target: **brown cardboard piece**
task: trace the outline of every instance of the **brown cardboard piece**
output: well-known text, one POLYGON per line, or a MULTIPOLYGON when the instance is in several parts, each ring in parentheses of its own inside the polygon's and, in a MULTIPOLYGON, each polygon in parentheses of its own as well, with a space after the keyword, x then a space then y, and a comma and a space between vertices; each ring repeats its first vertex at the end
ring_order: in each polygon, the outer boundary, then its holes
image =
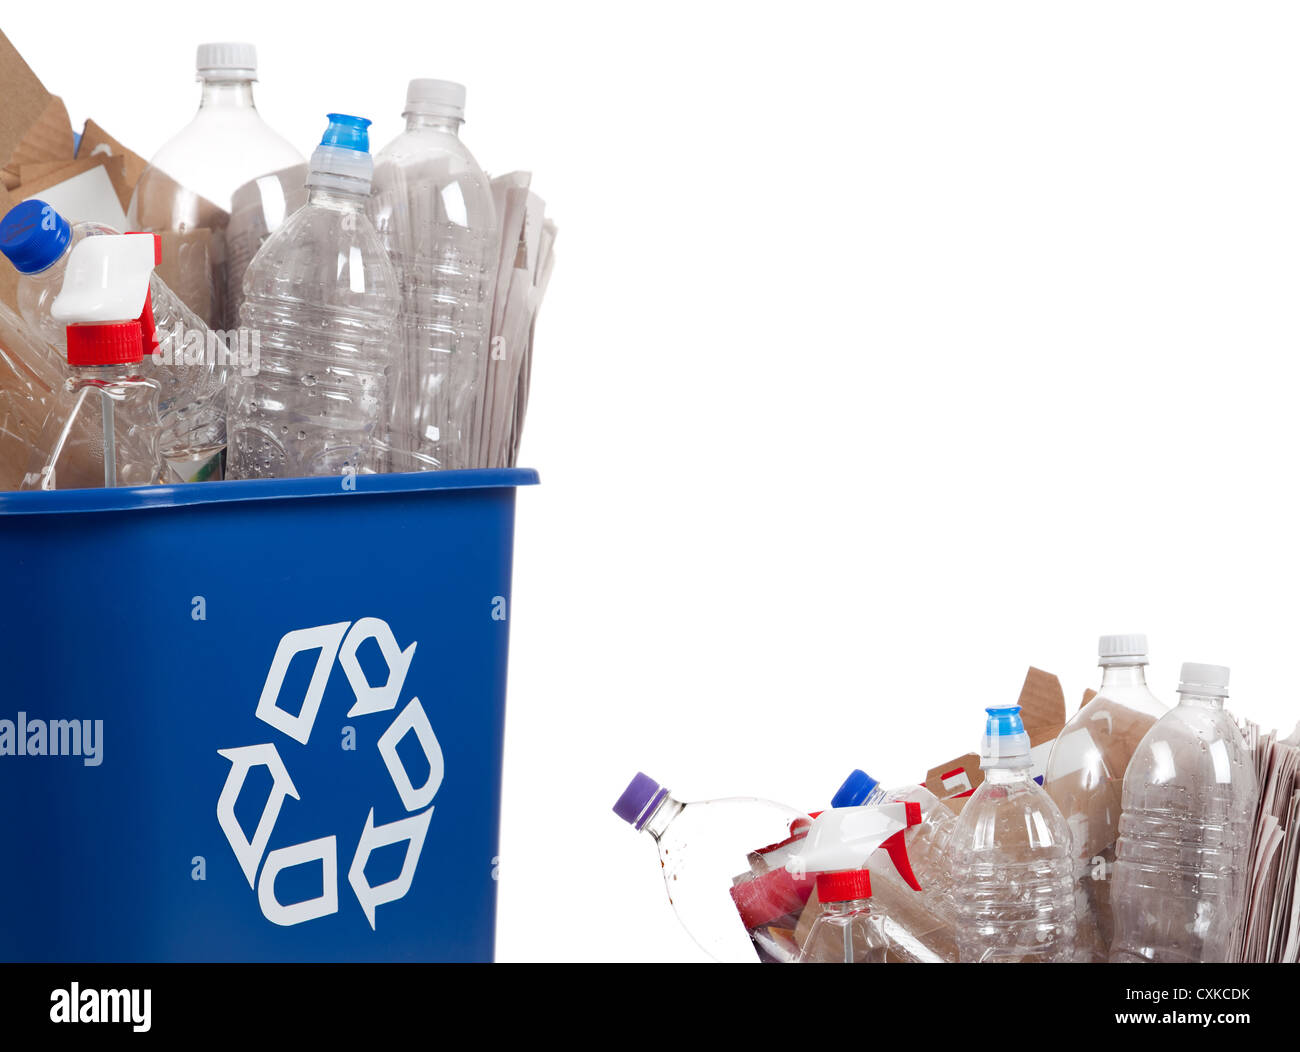
POLYGON ((133 192, 147 164, 146 160, 123 145, 92 120, 88 119, 85 123, 77 154, 78 159, 97 156, 122 157, 127 198, 123 203, 123 211, 128 210, 130 196, 133 192))
MULTIPOLYGON (((1036 751, 1053 742, 1067 721, 1064 693, 1058 677, 1030 666, 1017 703, 1021 708, 1021 718, 1029 736, 1031 748, 1036 751)), ((983 780, 979 754, 969 753, 929 769, 924 783, 927 788, 956 812, 960 812, 966 801, 983 780)))
MULTIPOLYGON (((0 254, 0 301, 16 313, 17 309, 17 300, 16 296, 18 273, 8 260, 0 254)), ((6 214, 12 205, 10 196, 3 186, 0 186, 0 215, 6 214)))
POLYGON ((69 118, 62 100, 48 92, 8 39, 0 32, 0 135, 0 178, 5 188, 11 190, 19 185, 19 170, 20 165, 73 158, 74 138, 69 118))
POLYGON ((23 174, 23 180, 15 195, 23 199, 34 196, 39 196, 42 191, 98 167, 104 167, 115 194, 125 213, 130 201, 130 193, 126 186, 125 159, 121 156, 101 156, 68 162, 39 178, 28 180, 25 175, 33 166, 24 164, 20 170, 23 174))

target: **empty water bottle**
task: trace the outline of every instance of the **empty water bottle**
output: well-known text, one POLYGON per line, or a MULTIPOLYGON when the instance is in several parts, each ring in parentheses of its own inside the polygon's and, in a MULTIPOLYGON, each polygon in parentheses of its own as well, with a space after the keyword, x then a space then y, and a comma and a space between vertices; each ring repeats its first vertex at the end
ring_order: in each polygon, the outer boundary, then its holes
POLYGON ((366 119, 331 113, 329 126, 310 163, 308 201, 262 246, 246 275, 242 325, 259 340, 260 356, 256 373, 234 377, 229 416, 229 473, 233 479, 367 473, 382 469, 378 440, 387 414, 387 373, 399 333, 400 294, 392 265, 364 210, 372 169, 366 119))
MULTIPOLYGON (((160 444, 165 458, 182 481, 219 480, 225 443, 226 379, 231 358, 223 338, 210 330, 156 274, 150 276, 147 296, 140 319, 144 327, 145 357, 138 371, 159 383, 160 444)), ((85 237, 119 234, 112 227, 94 223, 71 223, 45 202, 31 198, 14 207, 0 222, 0 247, 19 272, 17 299, 25 320, 40 337, 45 353, 61 373, 66 359, 66 327, 53 316, 52 307, 63 286, 70 254, 85 237)))
MULTIPOLYGON (((212 329, 229 330, 237 324, 229 288, 238 288, 250 255, 237 240, 234 255, 228 260, 226 234, 236 190, 261 177, 300 168, 305 162, 300 152, 267 125, 254 106, 253 85, 257 78, 256 48, 247 43, 207 43, 197 47, 197 75, 202 84, 200 107, 194 118, 156 153, 138 181, 128 211, 130 228, 178 234, 178 244, 171 279, 175 291, 212 329)), ((269 229, 286 213, 280 180, 272 178, 259 184, 264 198, 261 225, 269 229)))
POLYGON ((54 393, 63 381, 62 371, 53 368, 35 333, 0 300, 0 489, 15 489, 20 486, 40 435, 54 393))
POLYGON ((1123 786, 1123 803, 1112 892, 1112 909, 1115 931, 1109 959, 1120 962, 1222 962, 1232 959, 1234 942, 1244 909, 1249 856, 1258 790, 1253 763, 1240 731, 1223 706, 1228 693, 1228 668, 1187 662, 1182 666, 1178 704, 1149 729, 1131 759, 1123 786))
POLYGON ((1046 766, 1044 788, 1058 806, 1070 829, 1073 849, 1077 957, 1082 961, 1106 961, 1113 934, 1111 892, 1124 777, 1134 752, 1149 728, 1169 710, 1151 694, 1146 684, 1147 642, 1145 635, 1109 635, 1099 640, 1099 663, 1103 671, 1100 691, 1069 720, 1055 741, 1046 766))
POLYGON ((732 798, 692 803, 679 802, 654 780, 637 773, 612 808, 619 817, 655 840, 669 900, 688 933, 711 957, 724 962, 752 963, 760 959, 746 926, 754 917, 738 912, 739 901, 731 894, 736 882, 753 873, 749 857, 756 849, 785 842, 809 821, 807 815, 774 802, 752 798, 732 798))
POLYGON ((953 873, 960 956, 963 962, 1066 962, 1073 958, 1075 928, 1069 829, 1052 800, 1031 777, 1030 743, 1016 706, 989 707, 980 760, 985 779, 965 804, 952 836, 953 873))
POLYGON ((395 370, 391 427, 392 463, 395 471, 473 467, 474 435, 486 368, 500 236, 490 182, 458 136, 464 117, 465 87, 448 81, 421 79, 409 83, 405 110, 406 130, 377 154, 370 213, 395 264, 403 295, 405 328, 402 351, 395 370))

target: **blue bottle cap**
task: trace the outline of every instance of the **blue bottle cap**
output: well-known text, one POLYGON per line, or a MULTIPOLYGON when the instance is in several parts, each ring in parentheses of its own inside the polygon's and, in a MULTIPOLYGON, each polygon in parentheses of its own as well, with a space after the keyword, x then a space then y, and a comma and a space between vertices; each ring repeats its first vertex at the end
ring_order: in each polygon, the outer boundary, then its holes
POLYGON ((25 274, 39 273, 54 264, 66 250, 71 238, 71 225, 51 206, 37 199, 31 199, 14 206, 0 221, 0 249, 18 271, 25 274))
POLYGON ((330 122, 322 138, 320 145, 348 149, 364 153, 369 153, 368 127, 373 123, 368 119, 339 113, 329 113, 326 117, 330 122))
POLYGON ((1024 733, 1024 727, 1020 715, 1021 708, 1018 704, 1011 706, 995 706, 987 707, 986 735, 994 737, 1004 737, 1024 733))
POLYGON ((831 800, 831 806, 836 808, 862 805, 879 783, 878 781, 860 769, 855 769, 844 781, 831 800))

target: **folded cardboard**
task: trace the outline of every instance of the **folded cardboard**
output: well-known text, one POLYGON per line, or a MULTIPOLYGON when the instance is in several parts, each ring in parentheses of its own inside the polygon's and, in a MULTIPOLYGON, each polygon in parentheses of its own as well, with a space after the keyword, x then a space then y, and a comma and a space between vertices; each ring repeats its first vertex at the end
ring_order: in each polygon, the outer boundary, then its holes
POLYGON ((61 99, 49 93, 4 34, 0 33, 0 110, 0 179, 6 189, 12 190, 20 184, 19 168, 23 165, 72 158, 74 154, 74 136, 67 112, 61 99))

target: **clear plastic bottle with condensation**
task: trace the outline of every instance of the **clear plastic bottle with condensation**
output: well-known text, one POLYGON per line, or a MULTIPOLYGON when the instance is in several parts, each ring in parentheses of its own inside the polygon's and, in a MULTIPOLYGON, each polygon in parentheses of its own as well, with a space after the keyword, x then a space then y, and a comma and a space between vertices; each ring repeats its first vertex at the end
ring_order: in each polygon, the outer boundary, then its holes
MULTIPOLYGON (((305 165, 301 152, 267 125, 254 105, 253 86, 257 79, 257 50, 248 43, 207 43, 198 46, 196 59, 197 77, 203 84, 198 114, 155 154, 136 185, 127 215, 130 229, 181 234, 173 278, 174 291, 213 328, 224 331, 237 326, 237 298, 227 291, 239 288, 248 253, 228 253, 226 238, 236 190, 255 180, 305 165)), ((286 212, 279 179, 269 179, 259 184, 265 196, 261 225, 270 229, 286 212)))
POLYGON ((821 873, 816 877, 816 891, 821 910, 800 949, 797 963, 885 963, 889 959, 890 945, 879 910, 873 909, 871 875, 865 868, 844 871, 821 873))
POLYGON ((370 214, 394 262, 402 288, 405 328, 402 353, 396 369, 390 435, 393 470, 420 470, 475 467, 473 442, 486 371, 494 290, 499 262, 500 234, 490 181, 458 136, 464 118, 465 88, 457 83, 420 78, 409 83, 405 112, 406 130, 377 154, 370 214))
POLYGON ((1250 850, 1258 792, 1254 764, 1239 728, 1223 707, 1228 693, 1228 668, 1188 662, 1181 667, 1178 704, 1150 728, 1132 757, 1125 779, 1112 892, 1114 935, 1109 960, 1116 962, 1223 962, 1231 960, 1246 900, 1250 850))
POLYGON ((382 470, 381 436, 387 417, 387 375, 399 334, 400 293, 391 262, 364 210, 373 166, 368 150, 368 119, 330 113, 328 127, 310 165, 308 201, 263 245, 246 274, 242 326, 259 338, 259 362, 256 374, 233 376, 230 401, 228 474, 233 478, 293 477, 367 473, 382 470))
POLYGON ((808 815, 771 801, 753 798, 732 798, 690 803, 678 801, 661 785, 643 774, 636 775, 614 805, 614 814, 654 839, 669 900, 685 930, 705 952, 720 962, 756 963, 760 958, 731 890, 753 872, 749 856, 762 846, 783 843, 808 823, 808 815))
MULTIPOLYGON (((226 381, 231 359, 219 334, 213 333, 155 273, 150 276, 147 308, 141 319, 145 326, 145 359, 139 372, 158 381, 162 452, 179 478, 188 482, 221 479, 225 439, 226 381)), ((120 234, 108 225, 86 222, 70 223, 52 207, 36 198, 15 205, 0 221, 0 249, 18 270, 17 301, 24 319, 37 335, 48 359, 61 373, 66 359, 66 328, 53 316, 52 305, 62 289, 70 254, 85 237, 120 234)))
POLYGON ((964 805, 951 839, 958 945, 962 962, 979 963, 1008 962, 1064 963, 1074 959, 1075 924, 1069 830, 1058 808, 1031 776, 1030 743, 1017 706, 988 707, 980 760, 985 779, 964 805))
POLYGON ((1099 664, 1102 669, 1101 690, 1070 719, 1055 740, 1045 769, 1044 788, 1063 814, 1070 829, 1073 848, 1077 959, 1093 963, 1106 961, 1114 932, 1110 901, 1125 772, 1134 753, 1145 734, 1169 709, 1150 692, 1144 676, 1149 654, 1145 635, 1103 635, 1099 641, 1099 664))
POLYGON ((53 399, 23 482, 23 488, 48 490, 90 486, 130 486, 176 481, 162 456, 159 443, 158 383, 140 373, 144 352, 144 333, 138 317, 156 256, 155 239, 148 234, 91 238, 79 244, 70 255, 64 287, 52 307, 53 316, 67 325, 67 376, 53 399))

